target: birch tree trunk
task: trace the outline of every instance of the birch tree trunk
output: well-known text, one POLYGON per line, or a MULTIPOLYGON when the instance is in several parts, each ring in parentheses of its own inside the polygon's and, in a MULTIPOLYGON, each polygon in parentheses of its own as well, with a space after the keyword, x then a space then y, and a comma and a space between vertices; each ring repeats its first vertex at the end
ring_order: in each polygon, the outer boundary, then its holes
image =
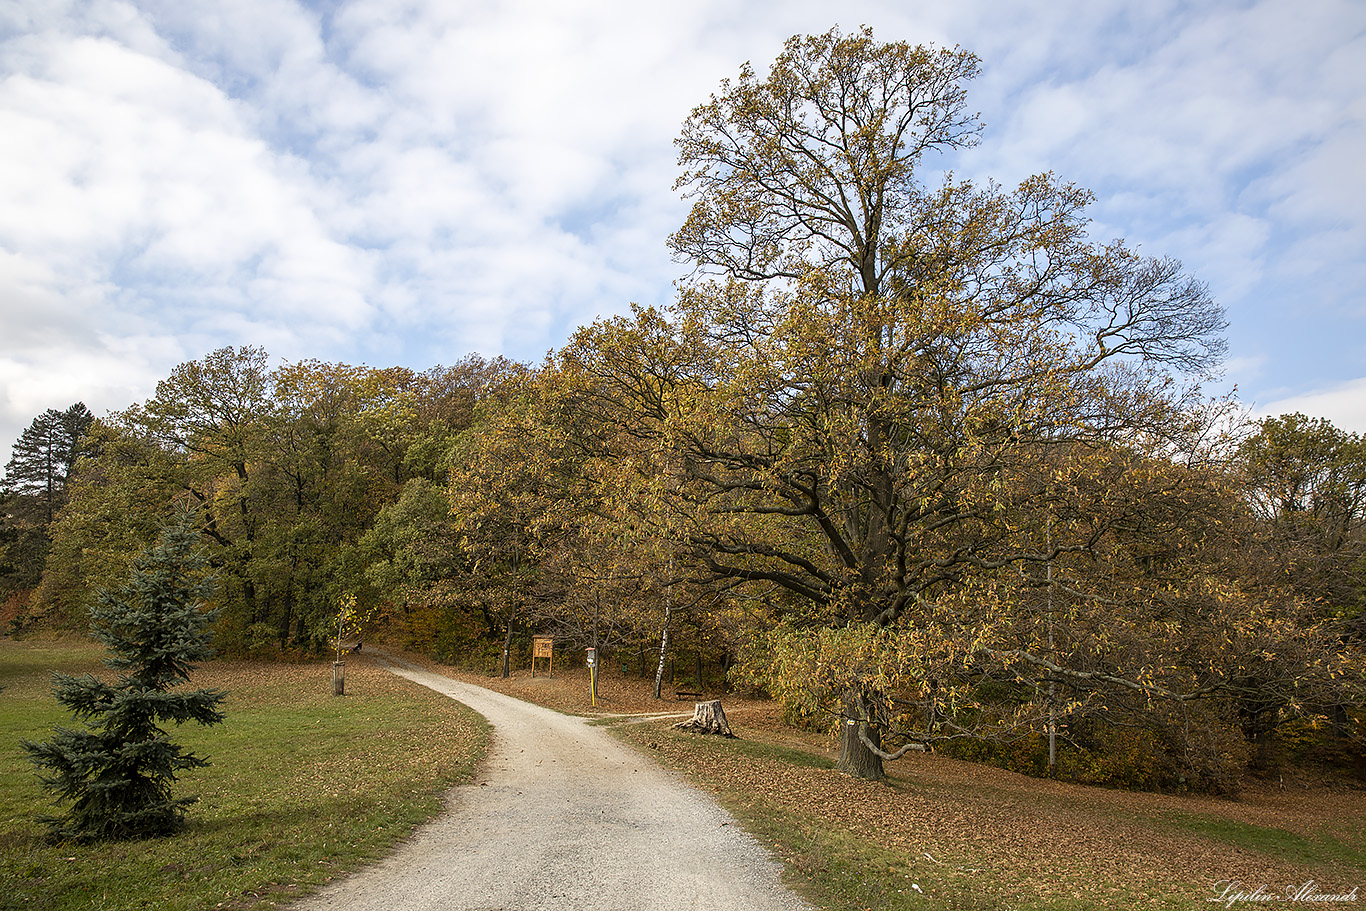
POLYGON ((669 627, 671 616, 671 605, 666 604, 666 612, 661 637, 661 642, 653 695, 655 699, 661 699, 661 690, 669 636, 669 627))

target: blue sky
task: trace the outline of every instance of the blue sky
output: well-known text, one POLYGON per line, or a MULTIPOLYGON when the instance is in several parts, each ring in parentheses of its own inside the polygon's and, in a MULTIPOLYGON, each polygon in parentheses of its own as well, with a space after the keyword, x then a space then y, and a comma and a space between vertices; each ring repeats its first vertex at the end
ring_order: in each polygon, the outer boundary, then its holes
POLYGON ((1225 382, 1255 414, 1300 410, 1366 433, 1366 4, 1358 0, 955 0, 736 2, 369 0, 144 0, 0 0, 0 458, 35 414, 83 399, 98 415, 145 399, 173 366, 225 345, 261 344, 279 361, 307 359, 428 368, 476 351, 535 362, 594 317, 669 300, 683 267, 671 261, 664 240, 684 219, 673 142, 683 118, 747 60, 762 70, 790 35, 869 25, 878 39, 965 46, 984 61, 969 98, 986 125, 981 145, 939 163, 959 175, 1008 185, 1046 169, 1095 191, 1093 238, 1122 237, 1148 255, 1174 255, 1207 284, 1231 320, 1225 382))

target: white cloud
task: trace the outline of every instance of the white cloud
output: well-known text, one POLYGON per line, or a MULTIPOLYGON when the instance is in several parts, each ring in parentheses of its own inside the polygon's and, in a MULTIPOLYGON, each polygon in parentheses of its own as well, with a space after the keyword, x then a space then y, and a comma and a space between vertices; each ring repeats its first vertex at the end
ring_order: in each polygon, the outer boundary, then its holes
POLYGON ((307 199, 307 177, 295 161, 271 151, 245 128, 234 104, 214 87, 175 68, 103 39, 85 37, 53 43, 31 73, 15 74, 0 85, 0 108, 19 141, 5 148, 7 183, 0 190, 7 204, 0 211, 0 245, 61 265, 94 281, 111 279, 115 270, 137 275, 144 287, 156 287, 165 276, 169 286, 223 287, 240 282, 243 268, 264 266, 266 274, 279 259, 322 259, 317 272, 344 269, 349 254, 326 235, 307 199))
POLYGON ((1360 378, 1326 388, 1315 390, 1255 406, 1253 412, 1256 417, 1276 416, 1298 412, 1310 417, 1326 418, 1340 429, 1355 433, 1366 435, 1366 378, 1360 378))
MULTIPOLYGON (((1040 37, 1013 44, 1009 28, 988 29, 984 48, 987 132, 982 147, 963 157, 959 170, 973 176, 994 175, 1008 182, 1047 168, 1096 191, 1094 238, 1123 237, 1146 253, 1179 256, 1230 312, 1234 376, 1252 361, 1261 364, 1260 383, 1284 387, 1326 386, 1366 370, 1366 169, 1360 166, 1366 131, 1366 8, 1349 0, 1263 1, 1250 3, 1168 4, 1059 4, 1053 14, 1077 23, 1049 22, 1040 37)), ((1007 3, 1005 17, 1032 7, 1007 3)), ((1243 390, 1266 399, 1265 387, 1243 390)), ((987 6, 971 5, 979 17, 987 6)))
POLYGON ((1244 325, 1235 370, 1288 389, 1287 371, 1317 387, 1366 372, 1360 288, 1366 285, 1366 172, 1357 164, 1366 136, 1366 8, 1354 0, 1225 0, 1193 5, 1172 0, 965 0, 959 3, 795 0, 788 4, 710 0, 667 6, 619 0, 461 4, 432 0, 342 0, 324 5, 283 0, 9 0, 0 14, 0 196, 0 446, 38 412, 79 399, 74 382, 140 399, 175 363, 226 344, 262 344, 274 355, 424 366, 475 350, 535 359, 593 317, 667 299, 681 270, 663 244, 687 211, 674 193, 674 138, 685 115, 747 60, 762 71, 789 35, 872 25, 878 38, 959 43, 981 54, 986 70, 969 96, 988 124, 983 147, 945 166, 1008 183, 1046 168, 1099 191, 1096 231, 1183 258, 1244 325), (1306 363, 1274 331, 1288 313, 1307 313, 1301 335, 1325 334, 1321 355, 1306 363))

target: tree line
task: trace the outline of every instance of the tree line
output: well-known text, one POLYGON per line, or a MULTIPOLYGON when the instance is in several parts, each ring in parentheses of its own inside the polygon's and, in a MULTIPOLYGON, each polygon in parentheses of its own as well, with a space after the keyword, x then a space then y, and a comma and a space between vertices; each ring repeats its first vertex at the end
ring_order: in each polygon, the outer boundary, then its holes
POLYGON ((494 660, 519 630, 540 629, 646 662, 645 646, 672 635, 721 659, 733 683, 783 699, 790 720, 839 732, 843 770, 878 779, 884 760, 927 747, 1084 780, 1228 790, 1242 761, 1267 765, 1290 739, 1361 756, 1366 447, 1360 437, 1297 414, 1251 422, 1199 390, 1224 353, 1225 314, 1179 262, 1087 236, 1089 193, 1046 173, 1007 189, 930 171, 932 156, 978 142, 981 126, 965 106, 974 55, 832 32, 791 39, 766 75, 747 67, 690 115, 679 138, 682 189, 694 206, 669 246, 691 270, 673 304, 593 322, 537 367, 475 357, 423 372, 306 362, 270 369, 264 350, 230 347, 177 367, 148 401, 81 427, 47 459, 18 455, 7 471, 7 590, 26 594, 25 615, 77 621, 91 587, 120 576, 174 508, 202 509, 204 543, 220 576, 218 647, 247 654, 315 648, 332 634, 343 601, 437 657, 494 660))

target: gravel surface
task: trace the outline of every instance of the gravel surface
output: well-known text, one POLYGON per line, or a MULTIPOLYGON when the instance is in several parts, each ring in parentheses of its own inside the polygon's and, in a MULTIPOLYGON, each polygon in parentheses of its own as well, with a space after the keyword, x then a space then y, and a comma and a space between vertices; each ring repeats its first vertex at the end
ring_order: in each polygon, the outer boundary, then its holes
POLYGON ((349 911, 528 911, 724 909, 728 911, 808 911, 812 908, 782 887, 779 864, 711 800, 583 718, 565 715, 431 672, 390 655, 371 655, 394 673, 454 698, 484 715, 495 728, 489 755, 473 784, 456 789, 446 814, 421 829, 387 860, 327 886, 323 891, 290 907, 295 911, 342 909, 349 911))

